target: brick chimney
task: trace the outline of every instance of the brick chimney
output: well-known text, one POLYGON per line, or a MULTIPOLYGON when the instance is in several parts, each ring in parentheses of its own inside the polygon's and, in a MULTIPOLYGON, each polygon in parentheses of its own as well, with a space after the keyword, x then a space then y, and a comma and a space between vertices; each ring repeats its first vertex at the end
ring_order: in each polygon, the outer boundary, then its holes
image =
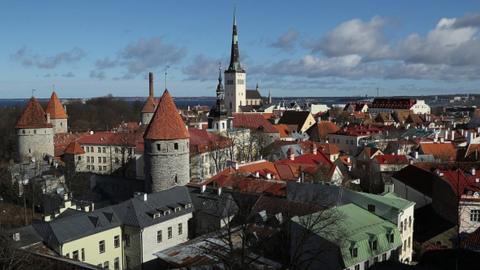
POLYGON ((153 77, 153 73, 151 72, 149 72, 149 95, 150 97, 154 97, 154 88, 153 81, 154 81, 153 77))
POLYGON ((317 155, 317 147, 315 143, 313 143, 312 148, 312 154, 317 155))

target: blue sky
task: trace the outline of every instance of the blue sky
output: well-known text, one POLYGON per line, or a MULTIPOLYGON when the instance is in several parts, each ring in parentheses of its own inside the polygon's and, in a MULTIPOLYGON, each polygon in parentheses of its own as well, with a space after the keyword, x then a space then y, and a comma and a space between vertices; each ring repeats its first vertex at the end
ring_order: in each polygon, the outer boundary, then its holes
POLYGON ((271 90, 273 96, 329 96, 374 95, 379 87, 381 95, 464 93, 479 93, 480 69, 480 44, 478 40, 480 21, 480 1, 262 1, 4 1, 0 2, 0 98, 29 97, 32 89, 36 89, 35 96, 48 97, 54 84, 60 97, 88 97, 112 94, 116 96, 145 96, 148 90, 146 76, 149 70, 155 72, 157 95, 163 87, 163 73, 166 66, 170 66, 168 73, 168 89, 176 96, 214 96, 219 61, 224 67, 228 62, 233 8, 236 4, 241 60, 247 71, 247 84, 252 89, 257 82, 265 95, 271 90))

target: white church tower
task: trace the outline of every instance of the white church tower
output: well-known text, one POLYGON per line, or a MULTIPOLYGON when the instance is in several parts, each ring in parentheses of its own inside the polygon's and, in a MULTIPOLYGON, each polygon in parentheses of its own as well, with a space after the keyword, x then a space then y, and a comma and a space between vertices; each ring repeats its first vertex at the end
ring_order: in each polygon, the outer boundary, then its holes
POLYGON ((236 17, 234 13, 233 24, 232 40, 231 49, 231 54, 229 67, 225 71, 225 104, 227 108, 229 115, 236 112, 241 112, 240 106, 246 106, 246 74, 245 70, 241 66, 240 61, 237 30, 236 21, 236 17))

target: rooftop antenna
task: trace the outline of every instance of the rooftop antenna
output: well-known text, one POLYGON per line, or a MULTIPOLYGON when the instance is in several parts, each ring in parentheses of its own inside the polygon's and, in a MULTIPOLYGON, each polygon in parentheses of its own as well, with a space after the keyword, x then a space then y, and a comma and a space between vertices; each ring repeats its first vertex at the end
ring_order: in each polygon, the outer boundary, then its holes
POLYGON ((170 66, 168 64, 165 68, 165 73, 164 71, 165 79, 164 77, 165 91, 167 88, 167 76, 168 72, 167 72, 170 66))

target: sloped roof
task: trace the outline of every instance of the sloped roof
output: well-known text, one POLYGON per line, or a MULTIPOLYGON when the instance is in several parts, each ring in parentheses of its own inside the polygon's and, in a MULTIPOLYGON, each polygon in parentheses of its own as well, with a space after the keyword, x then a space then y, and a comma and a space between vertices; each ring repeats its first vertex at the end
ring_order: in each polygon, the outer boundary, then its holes
MULTIPOLYGON (((313 225, 313 232, 335 245, 337 245, 341 253, 342 260, 345 268, 348 268, 375 256, 381 255, 389 250, 394 249, 401 245, 400 235, 397 226, 354 204, 347 204, 345 205, 333 207, 325 211, 306 216, 293 218, 293 221, 302 226, 302 220, 308 220, 313 216, 315 221, 315 216, 326 216, 330 219, 338 216, 338 223, 329 226, 335 226, 340 228, 345 235, 340 240, 337 233, 332 233, 332 231, 337 231, 332 228, 321 228, 326 225, 323 221, 313 225), (377 250, 371 250, 369 243, 373 236, 377 241, 377 250), (393 243, 390 243, 387 238, 387 233, 393 233, 394 237, 393 243), (357 248, 357 256, 353 257, 350 250, 353 246, 357 248), (317 226, 322 229, 315 230, 317 226)), ((325 222, 332 222, 327 220, 325 222)))
POLYGON ((190 128, 188 129, 190 137, 189 139, 190 145, 190 154, 198 153, 202 153, 215 150, 223 149, 229 147, 232 143, 231 139, 206 131, 208 130, 202 129, 190 128))
POLYGON ((384 154, 382 155, 378 155, 374 157, 374 158, 378 164, 408 164, 409 161, 408 160, 406 156, 407 155, 400 155, 388 154, 384 154))
POLYGON ((248 90, 247 88, 246 93, 246 99, 262 99, 262 97, 258 90, 254 89, 256 90, 248 90))
POLYGON ((270 122, 264 118, 263 114, 259 113, 233 113, 233 126, 236 128, 245 128, 256 131, 258 130, 262 130, 267 133, 278 133, 277 129, 270 122))
POLYGON ((27 104, 22 113, 15 126, 15 128, 52 128, 52 123, 47 123, 46 116, 45 112, 39 102, 33 97, 32 97, 27 104))
POLYGON ((157 102, 154 97, 150 96, 149 95, 141 111, 143 113, 154 113, 157 105, 157 102))
POLYGON ((53 91, 51 95, 51 97, 46 107, 45 112, 50 114, 50 118, 53 119, 67 119, 68 117, 55 91, 53 91))
POLYGON ((317 123, 311 128, 315 128, 318 130, 318 134, 319 138, 327 138, 327 136, 329 133, 333 133, 337 132, 340 128, 334 123, 330 121, 321 121, 317 123))
POLYGON ((406 167, 395 173, 394 173, 392 177, 402 182, 410 187, 431 198, 433 194, 433 185, 434 181, 438 181, 439 179, 435 174, 413 165, 406 166, 406 167))
POLYGON ((165 140, 184 139, 189 138, 189 134, 187 129, 170 94, 166 89, 159 101, 157 108, 145 132, 144 137, 145 139, 156 140, 165 140))
POLYGON ((93 134, 88 134, 83 136, 78 139, 78 142, 82 145, 109 145, 128 146, 133 147, 137 145, 137 141, 141 141, 141 134, 132 133, 118 132, 105 131, 103 132, 97 132, 93 134))
POLYGON ((306 111, 285 111, 279 121, 279 124, 296 125, 300 128, 305 122, 310 114, 310 112, 306 111))
POLYGON ((434 156, 437 158, 452 160, 456 160, 457 150, 454 144, 450 142, 445 142, 443 143, 420 143, 420 151, 424 154, 429 154, 434 156))
POLYGON ((136 197, 116 205, 112 206, 113 211, 118 217, 122 224, 135 227, 143 228, 166 221, 179 216, 193 212, 193 207, 185 208, 185 205, 192 202, 187 188, 182 186, 177 186, 169 189, 154 193, 148 194, 146 202, 143 200, 143 196, 136 197), (155 218, 153 217, 153 213, 162 211, 170 209, 171 213, 167 215, 161 215, 155 218), (180 207, 180 211, 175 212, 173 207, 180 207))
POLYGON ((65 154, 72 154, 76 155, 80 154, 84 154, 85 152, 78 142, 76 141, 74 141, 69 144, 64 151, 65 154))

